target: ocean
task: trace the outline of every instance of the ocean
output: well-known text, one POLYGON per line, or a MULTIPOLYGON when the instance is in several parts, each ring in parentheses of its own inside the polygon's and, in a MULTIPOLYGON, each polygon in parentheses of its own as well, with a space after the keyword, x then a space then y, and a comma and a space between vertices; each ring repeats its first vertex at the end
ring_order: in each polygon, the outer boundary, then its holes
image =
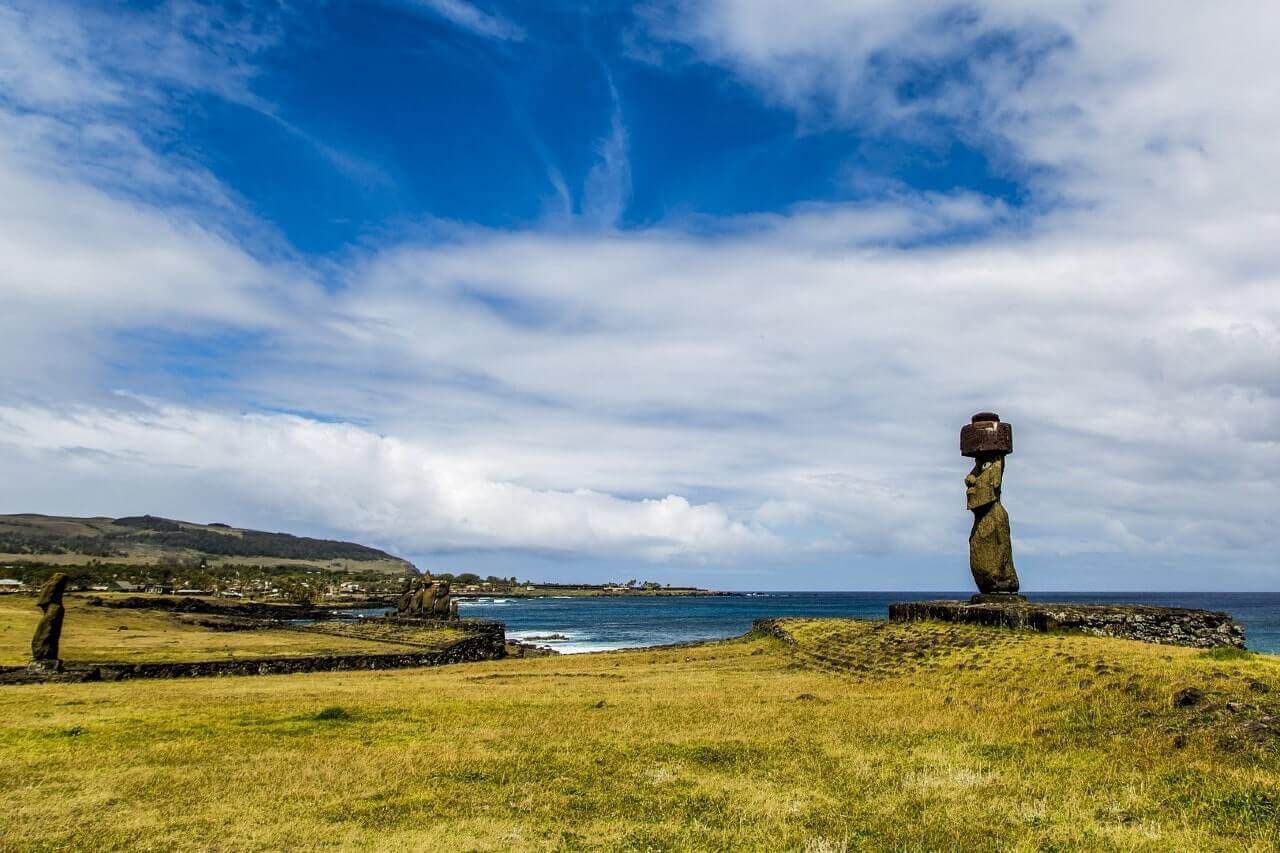
MULTIPOLYGON (((506 625, 508 637, 553 648, 565 654, 726 638, 746 633, 754 619, 777 616, 826 616, 886 619, 888 604, 895 601, 969 597, 970 592, 761 592, 709 597, 492 598, 460 600, 460 610, 463 616, 502 620, 506 625)), ((1245 628, 1249 649, 1280 655, 1280 593, 1027 593, 1030 600, 1087 603, 1133 603, 1226 611, 1245 628)))

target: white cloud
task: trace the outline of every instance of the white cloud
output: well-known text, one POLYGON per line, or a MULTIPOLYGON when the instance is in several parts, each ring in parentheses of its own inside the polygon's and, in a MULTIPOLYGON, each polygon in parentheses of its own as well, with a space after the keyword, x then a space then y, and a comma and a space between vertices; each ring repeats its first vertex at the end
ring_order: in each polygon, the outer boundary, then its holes
POLYGON ((500 16, 483 11, 475 5, 464 0, 404 0, 405 5, 430 11, 460 27, 481 36, 500 40, 521 41, 525 38, 525 31, 514 23, 500 16))
POLYGON ((282 505, 307 524, 392 544, 408 554, 465 548, 484 550, 505 548, 634 557, 659 560, 771 550, 778 542, 762 528, 731 520, 720 507, 710 503, 695 505, 675 494, 658 499, 626 500, 584 489, 566 491, 535 489, 490 477, 484 462, 438 454, 426 447, 345 424, 329 424, 287 415, 230 415, 143 403, 132 411, 79 408, 61 412, 42 408, 0 408, 0 443, 10 452, 38 462, 45 476, 73 492, 84 482, 168 472, 171 478, 213 494, 230 496, 232 505, 205 509, 242 514, 246 505, 258 509, 282 505))
MULTIPOLYGON (((950 116, 1032 174, 1040 203, 1021 213, 973 193, 898 194, 871 205, 809 205, 693 229, 678 221, 640 232, 494 232, 442 225, 427 238, 372 248, 325 271, 343 286, 322 291, 302 264, 268 261, 241 245, 188 190, 129 196, 99 173, 104 162, 150 186, 219 187, 209 174, 153 153, 145 141, 72 105, 123 97, 116 73, 52 47, 54 36, 0 18, 3 73, 38 112, 6 109, 0 117, 0 386, 5 392, 0 499, 14 511, 168 512, 176 504, 249 524, 267 517, 408 549, 504 548, 662 560, 825 560, 834 566, 866 554, 948 561, 963 584, 965 530, 956 431, 969 413, 994 405, 1018 430, 1006 488, 1020 554, 1035 567, 1076 554, 1122 554, 1135 585, 1162 582, 1146 568, 1179 559, 1197 566, 1204 587, 1230 576, 1274 583, 1280 462, 1280 217, 1269 143, 1280 131, 1273 14, 1261 6, 1244 16, 1184 5, 1156 16, 1127 3, 980 4, 952 30, 935 26, 942 4, 905 15, 897 4, 823 3, 798 16, 782 4, 743 1, 686 5, 658 20, 665 39, 682 41, 812 122, 910 126, 926 114, 950 116), (105 395, 122 352, 117 337, 141 326, 197 337, 210 326, 267 336, 234 375, 236 398, 275 408, 332 413, 361 425, 229 412, 216 401, 139 403, 105 395), (1012 48, 972 63, 970 83, 905 103, 892 94, 898 60, 956 56, 999 32, 1024 48, 1054 44, 1027 71, 1012 48)), ((150 379, 149 365, 133 363, 127 376, 150 379)), ((216 205, 236 216, 233 195, 216 205)))
POLYGON ((598 144, 598 161, 589 171, 584 182, 582 205, 584 218, 598 226, 617 227, 630 199, 632 189, 627 132, 623 120, 621 106, 617 91, 611 79, 608 80, 614 106, 611 115, 609 132, 598 144))

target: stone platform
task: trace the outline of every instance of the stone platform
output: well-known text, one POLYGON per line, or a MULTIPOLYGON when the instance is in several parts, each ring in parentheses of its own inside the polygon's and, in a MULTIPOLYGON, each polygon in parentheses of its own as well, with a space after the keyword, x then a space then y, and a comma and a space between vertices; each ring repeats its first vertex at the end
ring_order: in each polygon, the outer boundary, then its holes
POLYGON ((1051 603, 971 603, 955 600, 926 601, 893 603, 889 607, 889 621, 909 621, 934 620, 1038 631, 1070 631, 1156 643, 1204 648, 1223 647, 1245 648, 1244 630, 1225 613, 1204 610, 1135 605, 1106 605, 1051 603))

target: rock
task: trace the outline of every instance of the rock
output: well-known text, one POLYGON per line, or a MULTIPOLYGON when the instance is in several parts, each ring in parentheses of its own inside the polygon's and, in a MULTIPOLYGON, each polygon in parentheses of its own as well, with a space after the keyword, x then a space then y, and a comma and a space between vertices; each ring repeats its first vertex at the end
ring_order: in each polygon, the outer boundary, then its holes
POLYGON ((1205 694, 1199 688, 1189 687, 1180 690, 1174 693, 1172 699, 1172 703, 1174 707, 1187 708, 1196 706, 1203 701, 1205 694))
POLYGON ((63 671, 63 664, 60 659, 53 659, 33 660, 27 667, 27 672, 32 674, 41 675, 59 673, 63 671))
POLYGON ((1021 603, 1027 602, 1026 597, 1015 593, 979 593, 970 597, 969 604, 998 604, 1021 603))
POLYGON ((1097 605, 1027 602, 969 604, 962 601, 936 600, 890 604, 888 620, 901 622, 932 620, 1047 632, 1054 631, 1076 631, 1088 634, 1199 648, 1229 647, 1244 648, 1244 630, 1225 613, 1201 610, 1134 605, 1097 605))
POLYGON ((514 641, 506 642, 506 656, 514 658, 522 658, 545 657, 559 655, 559 652, 548 647, 538 646, 523 642, 514 641))

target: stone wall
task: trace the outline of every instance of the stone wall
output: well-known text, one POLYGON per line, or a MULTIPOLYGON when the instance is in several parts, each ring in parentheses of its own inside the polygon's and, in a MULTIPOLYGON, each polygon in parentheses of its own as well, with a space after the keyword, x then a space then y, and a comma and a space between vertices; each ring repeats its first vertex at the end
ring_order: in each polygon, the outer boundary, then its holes
POLYGON ((753 620, 752 627, 752 633, 768 635, 784 641, 794 648, 796 644, 795 638, 783 627, 783 617, 771 617, 753 620))
POLYGON ((166 663, 106 664, 98 665, 102 680, 121 680, 135 678, 165 678, 281 674, 354 670, 367 670, 424 667, 498 659, 505 654, 505 646, 500 642, 495 645, 490 634, 473 634, 441 650, 382 654, 361 654, 267 658, 196 662, 166 663))
POLYGON ((1104 605, 1045 603, 970 604, 960 601, 936 600, 930 601, 894 603, 889 606, 889 621, 935 620, 1039 631, 1070 631, 1156 643, 1206 648, 1223 646, 1245 648, 1244 630, 1225 613, 1202 610, 1135 605, 1104 605))
POLYGON ((335 671, 426 667, 457 663, 500 659, 505 656, 505 631, 503 623, 479 620, 441 622, 442 626, 464 630, 468 635, 443 649, 416 652, 232 659, 228 660, 185 662, 70 664, 66 673, 46 677, 30 673, 24 667, 0 668, 0 684, 12 684, 70 680, 81 681, 281 674, 335 671))
POLYGON ((215 601, 194 597, 90 596, 86 602, 87 606, 118 609, 155 610, 178 613, 201 614, 271 620, 322 619, 333 617, 333 611, 322 608, 283 603, 215 601))

